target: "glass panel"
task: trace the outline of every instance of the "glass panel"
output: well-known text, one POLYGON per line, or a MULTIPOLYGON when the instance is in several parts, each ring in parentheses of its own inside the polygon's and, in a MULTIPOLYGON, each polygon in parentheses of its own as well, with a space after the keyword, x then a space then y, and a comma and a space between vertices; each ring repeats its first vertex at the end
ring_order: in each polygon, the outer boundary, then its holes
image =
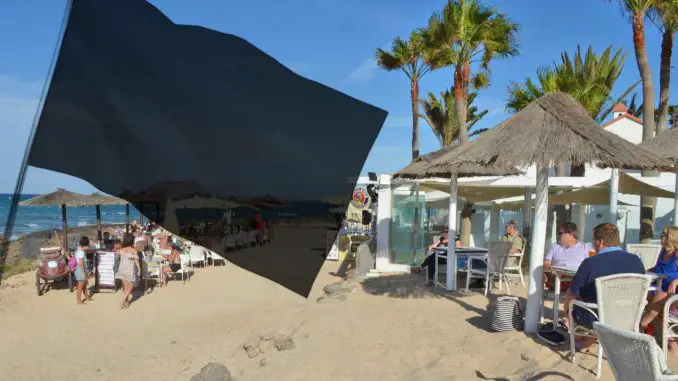
POLYGON ((424 224, 427 219, 426 210, 422 210, 425 205, 425 192, 420 192, 418 199, 413 189, 409 192, 403 192, 399 189, 393 192, 391 227, 391 242, 390 262, 396 264, 405 264, 420 263, 423 259, 426 251, 425 236, 424 224), (413 233, 415 211, 418 207, 420 217, 418 223, 418 227, 416 237, 413 233))

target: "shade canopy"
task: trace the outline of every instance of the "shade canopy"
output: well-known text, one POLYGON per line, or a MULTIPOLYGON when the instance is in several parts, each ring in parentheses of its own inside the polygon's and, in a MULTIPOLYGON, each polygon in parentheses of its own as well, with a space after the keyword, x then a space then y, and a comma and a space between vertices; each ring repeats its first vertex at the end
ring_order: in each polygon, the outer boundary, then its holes
MULTIPOLYGON (((558 194, 553 194, 549 195, 549 205, 564 205, 572 203, 590 205, 608 205, 610 201, 610 179, 589 187, 573 190, 558 194)), ((627 174, 622 173, 619 178, 619 193, 630 195, 644 195, 652 197, 665 198, 674 198, 674 193, 654 186, 637 179, 627 174)), ((522 208, 524 204, 522 200, 499 203, 500 207, 504 209, 515 209, 522 208)), ((619 204, 628 206, 633 205, 619 201, 619 204)))
POLYGON ((501 165, 507 167, 524 167, 536 164, 548 167, 559 164, 576 164, 593 163, 601 167, 640 169, 664 169, 668 167, 666 161, 646 150, 635 145, 616 135, 601 128, 591 117, 585 108, 567 93, 547 93, 510 118, 484 133, 473 141, 440 157, 434 165, 442 170, 459 169, 466 165, 472 164, 492 166, 501 165))
POLYGON ((638 146, 674 163, 678 164, 678 128, 672 128, 651 139, 645 141, 638 145, 638 146))
MULTIPOLYGON (((454 151, 460 147, 457 145, 451 145, 419 157, 411 162, 408 166, 396 172, 393 176, 395 178, 418 179, 427 178, 450 178, 452 172, 444 166, 436 166, 439 159, 446 155, 454 155, 454 151)), ((461 165, 455 171, 459 177, 507 175, 518 175, 522 173, 513 167, 501 165, 492 165, 488 166, 469 163, 461 165)))

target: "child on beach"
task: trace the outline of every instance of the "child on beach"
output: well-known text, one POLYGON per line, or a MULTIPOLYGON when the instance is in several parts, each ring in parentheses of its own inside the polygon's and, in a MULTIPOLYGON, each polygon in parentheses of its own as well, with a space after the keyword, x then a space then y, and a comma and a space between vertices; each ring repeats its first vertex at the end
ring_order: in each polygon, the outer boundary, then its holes
POLYGON ((76 288, 76 299, 78 305, 83 305, 85 301, 82 301, 82 293, 85 297, 85 300, 90 301, 92 300, 87 290, 87 272, 85 266, 85 252, 89 247, 90 242, 87 236, 82 236, 79 242, 79 246, 75 254, 77 264, 74 273, 75 278, 77 283, 76 288))

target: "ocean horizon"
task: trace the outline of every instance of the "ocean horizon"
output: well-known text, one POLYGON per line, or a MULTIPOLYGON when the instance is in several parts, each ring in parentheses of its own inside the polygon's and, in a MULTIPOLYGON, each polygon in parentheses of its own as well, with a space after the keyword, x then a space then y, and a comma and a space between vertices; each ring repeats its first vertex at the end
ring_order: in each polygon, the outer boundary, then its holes
MULTIPOLYGON (((61 230, 63 225, 60 205, 52 206, 19 206, 10 240, 14 240, 28 234, 40 231, 56 229, 61 230)), ((67 221, 69 227, 78 227, 96 224, 96 206, 86 207, 67 207, 67 221)), ((114 205, 110 206, 101 206, 102 224, 124 224, 126 220, 126 211, 124 205, 114 205)), ((6 226, 13 194, 0 193, 0 236, 4 233, 6 226)), ((130 220, 139 220, 139 212, 134 206, 130 204, 130 220)), ((20 196, 20 202, 38 195, 37 194, 24 194, 20 196)))

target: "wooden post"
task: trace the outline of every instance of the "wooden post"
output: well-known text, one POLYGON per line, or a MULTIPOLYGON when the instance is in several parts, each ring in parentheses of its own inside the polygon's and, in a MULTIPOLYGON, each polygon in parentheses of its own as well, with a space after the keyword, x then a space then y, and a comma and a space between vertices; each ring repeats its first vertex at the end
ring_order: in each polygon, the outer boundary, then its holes
POLYGON ((126 233, 129 233, 130 218, 129 203, 127 203, 126 206, 126 233))
POLYGON ((96 209, 97 229, 97 237, 100 244, 100 246, 103 242, 102 235, 102 227, 101 210, 100 205, 96 205, 96 209))
POLYGON ((66 206, 67 205, 63 204, 61 205, 62 215, 63 236, 64 244, 63 242, 63 247, 67 250, 71 249, 68 245, 68 240, 67 221, 66 206))

